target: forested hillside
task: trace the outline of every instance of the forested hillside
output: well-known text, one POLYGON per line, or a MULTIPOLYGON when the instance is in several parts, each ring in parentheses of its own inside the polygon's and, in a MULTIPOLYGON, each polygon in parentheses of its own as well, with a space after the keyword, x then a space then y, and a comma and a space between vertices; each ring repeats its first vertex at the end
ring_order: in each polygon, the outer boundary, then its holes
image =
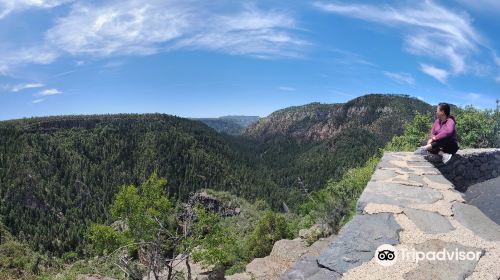
POLYGON ((433 108, 424 102, 405 96, 367 95, 343 104, 312 104, 278 111, 250 126, 242 137, 220 134, 201 122, 161 114, 74 116, 35 118, 0 122, 0 214, 5 225, 13 235, 27 242, 36 250, 60 254, 70 251, 83 252, 85 247, 83 243, 85 231, 91 222, 110 222, 109 207, 120 185, 141 185, 155 170, 160 177, 167 178, 166 193, 173 199, 185 200, 191 192, 203 188, 226 191, 250 200, 265 199, 277 212, 287 208, 293 211, 303 202, 305 195, 322 187, 330 179, 339 180, 344 172, 365 162, 392 137, 402 132, 404 122, 412 119, 416 112, 431 113, 433 108))
POLYGON ((194 190, 207 187, 222 190, 230 190, 242 196, 253 196, 256 189, 264 190, 270 187, 265 181, 266 176, 256 176, 251 166, 256 165, 246 155, 245 151, 202 123, 165 115, 111 115, 107 116, 72 116, 28 119, 0 123, 0 193, 1 201, 0 212, 7 228, 22 240, 28 240, 33 247, 40 250, 60 253, 81 248, 84 231, 90 221, 101 221, 106 218, 107 209, 119 186, 126 184, 137 184, 145 180, 154 171, 169 180, 167 192, 171 195, 183 199, 194 190))

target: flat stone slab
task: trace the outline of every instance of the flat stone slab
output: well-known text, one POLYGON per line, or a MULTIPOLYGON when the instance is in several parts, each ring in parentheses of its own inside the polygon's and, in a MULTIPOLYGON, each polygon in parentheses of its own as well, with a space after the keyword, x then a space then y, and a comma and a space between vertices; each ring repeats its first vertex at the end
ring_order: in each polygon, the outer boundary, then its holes
POLYGON ((432 182, 439 183, 437 184, 454 185, 451 182, 442 175, 426 175, 424 176, 432 182))
POLYGON ((464 198, 467 204, 473 205, 480 209, 483 213, 496 223, 500 225, 500 176, 480 183, 469 186, 467 190, 464 195, 464 198))
MULTIPOLYGON (((410 173, 409 176, 409 180, 410 180, 417 183, 421 184, 423 186, 427 186, 426 182, 424 182, 423 177, 424 176, 421 176, 413 174, 410 173)), ((424 175, 427 176, 434 176, 432 175, 424 175)))
MULTIPOLYGON (((404 274, 403 278, 410 280, 462 280, 471 275, 479 259, 467 260, 469 259, 461 260, 457 260, 452 258, 452 260, 427 260, 419 261, 418 267, 404 274)), ((430 240, 423 243, 415 245, 416 251, 430 252, 428 251, 437 252, 444 250, 447 254, 455 253, 457 249, 459 252, 479 252, 479 257, 484 254, 484 250, 476 248, 468 247, 463 246, 457 243, 450 243, 439 240, 430 240)))
POLYGON ((402 167, 394 163, 394 161, 399 161, 404 162, 401 160, 382 160, 378 163, 377 167, 380 168, 398 168, 402 167))
POLYGON ((341 274, 335 272, 328 269, 319 267, 317 263, 317 257, 309 256, 303 256, 290 268, 282 275, 281 279, 284 280, 335 280, 341 278, 341 274))
POLYGON ((454 202, 452 206, 452 211, 456 220, 464 226, 473 232, 480 237, 486 240, 493 241, 500 241, 500 226, 494 222, 490 219, 475 206, 462 203, 458 202, 454 202))
POLYGON ((371 178, 371 180, 378 181, 388 180, 395 177, 399 175, 396 171, 387 169, 376 169, 371 178))
POLYGON ((322 266, 341 274, 345 273, 346 271, 372 259, 378 246, 385 244, 390 244, 394 245, 399 243, 399 232, 401 229, 400 225, 395 221, 394 216, 390 213, 379 213, 368 215, 357 215, 341 229, 337 237, 321 254, 318 259, 318 263, 322 266))
POLYGON ((406 206, 410 204, 431 204, 443 198, 442 194, 437 190, 425 187, 419 187, 393 183, 370 181, 363 192, 357 203, 357 209, 360 213, 368 203, 388 204, 402 206, 406 206))
POLYGON ((409 208, 405 208, 404 212, 413 223, 421 230, 426 233, 435 234, 448 232, 454 229, 454 228, 451 224, 448 219, 439 214, 435 212, 417 209, 409 208))

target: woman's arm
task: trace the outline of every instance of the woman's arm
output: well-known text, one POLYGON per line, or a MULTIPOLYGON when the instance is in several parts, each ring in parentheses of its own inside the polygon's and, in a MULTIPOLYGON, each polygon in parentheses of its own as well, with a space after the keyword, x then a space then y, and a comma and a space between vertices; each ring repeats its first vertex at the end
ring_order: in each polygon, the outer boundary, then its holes
POLYGON ((452 135, 455 129, 455 123, 453 119, 449 118, 448 119, 439 132, 435 135, 434 135, 432 139, 435 140, 439 140, 448 137, 452 135))
POLYGON ((429 139, 427 143, 430 144, 434 139, 434 135, 437 134, 437 129, 439 120, 437 118, 434 122, 432 127, 430 133, 429 139))

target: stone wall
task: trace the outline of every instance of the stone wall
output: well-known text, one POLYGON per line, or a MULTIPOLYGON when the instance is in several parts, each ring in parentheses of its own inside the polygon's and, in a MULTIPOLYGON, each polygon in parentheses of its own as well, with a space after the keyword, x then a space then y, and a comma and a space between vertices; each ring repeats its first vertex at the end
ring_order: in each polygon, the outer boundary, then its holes
POLYGON ((281 280, 325 280, 340 279, 344 280, 373 279, 479 279, 500 279, 500 267, 497 262, 500 251, 500 226, 490 219, 475 206, 466 204, 462 193, 456 190, 456 186, 446 178, 451 178, 465 186, 470 183, 491 178, 498 174, 499 149, 465 150, 454 156, 454 160, 446 165, 431 163, 421 156, 403 152, 394 153, 386 152, 383 156, 357 203, 357 213, 339 232, 336 238, 316 257, 303 256, 281 276, 281 280), (466 261, 457 261, 453 260, 439 261, 425 260, 417 263, 410 261, 398 260, 393 266, 383 266, 377 263, 376 250, 381 244, 389 244, 399 252, 403 250, 436 251, 446 248, 447 251, 467 251, 480 252, 480 258, 466 261), (442 170, 447 173, 444 177, 442 170))
POLYGON ((466 149, 464 150, 460 150, 454 155, 449 163, 445 165, 437 161, 433 162, 446 179, 452 182, 456 189, 464 193, 470 185, 488 180, 500 176, 500 149, 466 149))

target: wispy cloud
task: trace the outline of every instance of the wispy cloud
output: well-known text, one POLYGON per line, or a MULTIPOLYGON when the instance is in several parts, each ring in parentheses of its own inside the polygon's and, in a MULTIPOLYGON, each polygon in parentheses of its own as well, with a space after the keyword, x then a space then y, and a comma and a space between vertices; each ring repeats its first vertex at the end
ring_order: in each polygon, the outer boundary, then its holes
POLYGON ((12 86, 10 90, 13 92, 17 92, 28 89, 39 88, 44 86, 44 84, 38 83, 26 83, 24 84, 19 84, 12 86))
POLYGON ((420 70, 426 74, 432 77, 444 84, 446 83, 449 75, 449 72, 443 69, 436 67, 432 65, 424 64, 420 64, 420 70))
MULTIPOLYGON (((298 29, 295 19, 289 11, 274 9, 262 9, 254 5, 237 2, 223 8, 218 5, 212 5, 200 0, 153 0, 146 3, 134 0, 103 2, 73 2, 68 15, 54 19, 55 24, 45 32, 44 39, 36 46, 1 51, 5 54, 0 59, 0 75, 13 67, 30 64, 48 64, 63 56, 73 56, 77 61, 89 57, 105 58, 127 55, 148 55, 177 50, 205 50, 235 55, 244 55, 262 58, 287 57, 299 57, 310 43, 294 35, 298 29)), ((15 4, 5 0, 0 0, 5 14, 15 11, 33 7, 48 8, 71 2, 70 0, 21 0, 15 4)))
POLYGON ((44 46, 33 46, 29 47, 24 47, 17 49, 2 49, 2 56, 0 56, 0 74, 5 75, 12 70, 11 68, 20 66, 28 64, 49 64, 53 62, 58 58, 59 54, 55 49, 44 46))
POLYGON ((124 54, 147 55, 180 48, 197 49, 205 49, 233 54, 242 54, 259 56, 280 55, 287 56, 296 54, 297 50, 307 43, 292 36, 289 30, 295 28, 295 21, 292 16, 285 12, 279 11, 265 11, 251 5, 245 5, 230 13, 224 13, 213 9, 199 1, 152 1, 145 5, 139 1, 129 0, 113 2, 110 4, 98 6, 94 5, 76 4, 68 16, 59 19, 54 27, 47 31, 46 39, 49 44, 59 48, 63 51, 73 55, 87 54, 97 56, 108 56, 116 54, 124 54))
MULTIPOLYGON (((447 73, 455 75, 466 73, 473 70, 468 68, 468 61, 473 59, 473 55, 483 44, 483 40, 476 30, 472 27, 472 20, 466 12, 461 13, 447 9, 431 1, 423 1, 416 5, 410 6, 382 6, 355 4, 321 3, 315 3, 316 7, 328 12, 382 24, 403 31, 406 51, 412 54, 427 57, 448 65, 447 73)), ((423 69, 438 75, 431 75, 442 82, 449 74, 443 74, 445 70, 433 71, 438 68, 421 67, 423 69)))
POLYGON ((77 72, 77 70, 75 69, 71 70, 70 70, 58 73, 50 77, 50 79, 54 78, 58 78, 59 77, 64 76, 77 72))
POLYGON ((37 8, 38 9, 51 8, 67 3, 74 1, 72 0, 0 0, 0 19, 5 17, 12 13, 29 9, 37 8))
POLYGON ((278 89, 282 91, 296 91, 296 88, 287 86, 279 86, 278 89))
POLYGON ((339 55, 338 57, 333 60, 336 62, 342 64, 359 64, 369 66, 374 66, 376 65, 367 60, 362 56, 359 54, 349 51, 339 49, 335 48, 331 48, 328 50, 339 55))
POLYGON ((54 89, 47 89, 40 92, 35 95, 37 96, 49 96, 56 95, 64 93, 63 92, 57 89, 53 88, 54 89))
POLYGON ((45 99, 36 99, 31 102, 35 104, 43 102, 45 99))
POLYGON ((404 83, 413 86, 415 85, 415 80, 412 75, 408 73, 396 72, 392 72, 384 71, 384 75, 400 83, 404 83))

